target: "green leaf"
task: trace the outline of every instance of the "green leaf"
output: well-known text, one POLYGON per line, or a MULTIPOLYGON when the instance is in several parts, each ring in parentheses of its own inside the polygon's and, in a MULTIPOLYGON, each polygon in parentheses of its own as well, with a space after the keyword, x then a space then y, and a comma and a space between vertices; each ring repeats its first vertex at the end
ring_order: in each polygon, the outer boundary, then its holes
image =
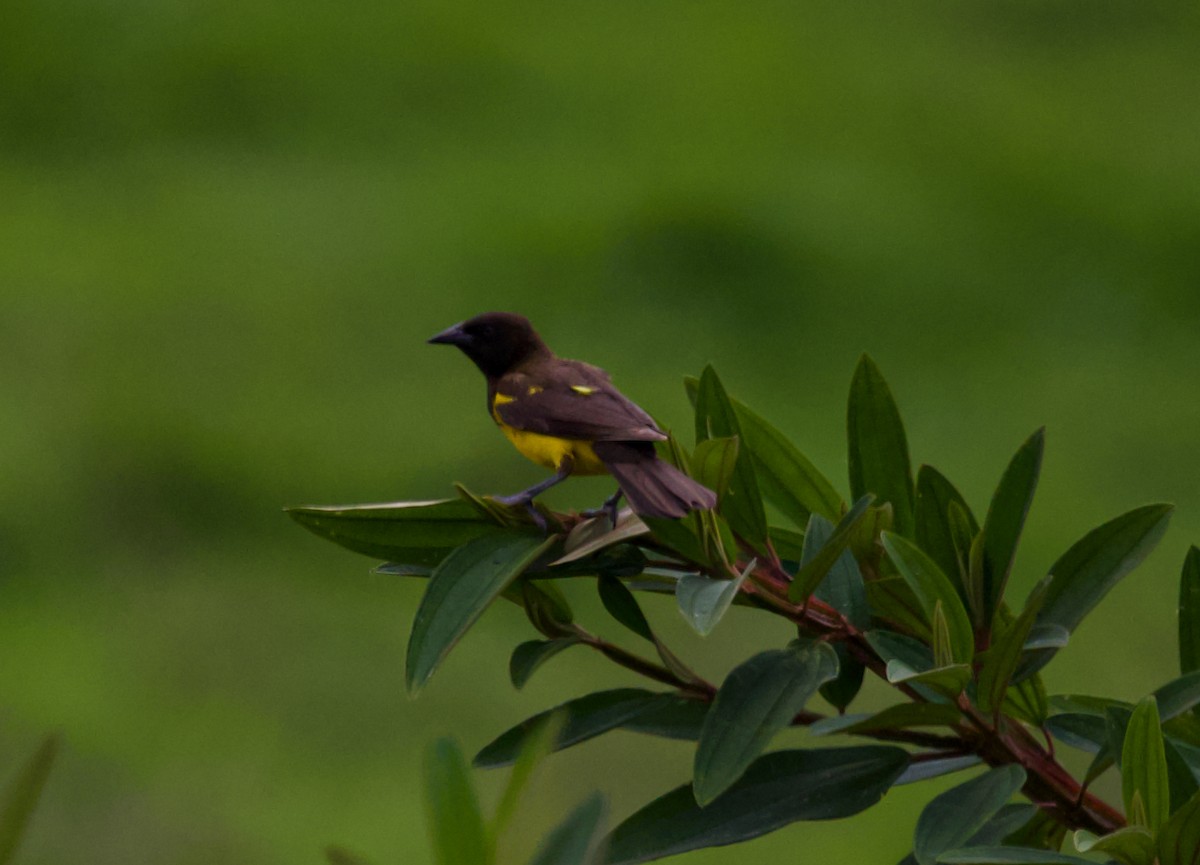
POLYGON ((966 843, 966 847, 979 846, 989 846, 1001 844, 1011 836, 1023 830, 1039 813, 1038 807, 1032 804, 1015 804, 1006 804, 976 832, 966 843))
POLYGON ((659 700, 623 723, 620 729, 671 739, 690 741, 698 741, 710 706, 708 702, 672 694, 661 695, 659 700))
MULTIPOLYGON (((764 551, 767 534, 766 518, 753 464, 748 454, 739 452, 727 493, 723 496, 719 506, 721 514, 725 516, 734 532, 759 550, 764 551)), ((696 401, 696 439, 698 443, 717 437, 741 437, 741 428, 729 398, 714 369, 707 365, 701 376, 696 401)))
POLYGON ((686 621, 700 636, 708 636, 728 610, 745 580, 757 562, 751 561, 737 579, 715 580, 703 574, 685 574, 678 582, 676 588, 677 606, 686 621))
POLYGON ((632 594, 619 579, 608 577, 601 577, 597 582, 598 592, 604 607, 613 618, 629 630, 649 641, 654 642, 655 637, 644 615, 632 594))
POLYGON ((567 702, 532 717, 509 729, 483 748, 474 759, 474 766, 481 768, 495 768, 511 764, 516 760, 527 740, 551 714, 562 712, 564 718, 562 730, 554 744, 554 750, 561 750, 619 727, 643 711, 657 705, 665 695, 636 688, 623 688, 593 693, 567 702))
POLYGON ((712 438, 698 442, 692 456, 692 476, 713 491, 720 497, 724 496, 731 484, 739 452, 739 438, 736 436, 712 438))
POLYGON ((1027 601, 1022 613, 1013 621, 995 631, 992 645, 983 657, 983 663, 978 675, 977 702, 981 711, 990 712, 1001 706, 1019 663, 1028 638, 1044 601, 1049 582, 1047 577, 1037 585, 1027 601))
POLYGON ((1141 700, 1134 710, 1126 731, 1121 754, 1122 792, 1127 814, 1133 815, 1132 803, 1135 795, 1139 795, 1145 810, 1145 826, 1154 832, 1164 823, 1169 815, 1170 800, 1168 772, 1157 704, 1153 696, 1141 700))
POLYGON ((822 697, 840 712, 844 712, 861 689, 865 674, 865 666, 856 660, 844 642, 838 642, 833 645, 838 664, 838 673, 836 677, 820 686, 819 691, 822 697))
POLYGON ((944 608, 941 600, 936 600, 931 620, 932 646, 935 667, 948 667, 954 664, 954 653, 952 648, 949 627, 945 617, 944 608))
POLYGON ((698 678, 652 631, 632 592, 619 580, 602 576, 598 582, 599 593, 604 606, 613 617, 631 631, 653 643, 660 658, 665 666, 679 678, 685 681, 698 682, 698 678))
MULTIPOLYGON (((863 577, 857 561, 849 550, 843 550, 812 594, 829 604, 845 616, 850 623, 861 630, 870 626, 870 612, 863 577)), ((809 523, 805 538, 806 548, 802 553, 801 562, 809 562, 827 544, 836 530, 832 523, 819 514, 814 514, 809 523)))
POLYGON ((921 865, 935 865, 941 853, 960 847, 986 824, 1024 784, 1026 775, 1020 766, 1010 765, 994 769, 937 796, 926 806, 917 822, 914 843, 914 854, 921 865))
MULTIPOLYGON (((872 647, 883 660, 892 666, 893 671, 899 676, 907 676, 931 670, 933 663, 931 651, 928 646, 910 637, 881 629, 868 630, 864 635, 872 647)), ((944 703, 946 699, 941 692, 918 683, 913 686, 926 700, 937 703, 944 703)))
POLYGON ((839 734, 869 734, 882 731, 920 727, 955 726, 962 718, 960 711, 954 705, 934 703, 904 703, 891 706, 873 715, 841 716, 823 719, 809 726, 809 735, 816 736, 839 734))
POLYGON ((943 865, 1096 865, 1092 861, 1078 857, 1057 853, 1042 849, 1002 846, 994 847, 979 847, 950 851, 943 854, 937 861, 943 865))
POLYGON ((962 586, 967 606, 977 627, 984 628, 983 577, 983 537, 974 516, 967 507, 952 500, 948 506, 948 521, 957 570, 962 586))
POLYGON ((799 820, 821 820, 848 817, 877 803, 908 763, 908 754, 901 749, 883 746, 866 746, 857 748, 782 751, 765 755, 752 764, 740 781, 703 809, 696 804, 690 785, 684 785, 650 803, 618 826, 611 836, 607 861, 612 865, 630 865, 698 849, 732 844, 755 838, 799 820))
POLYGON ((897 780, 893 786, 900 786, 939 777, 972 768, 982 763, 981 759, 975 755, 958 756, 932 759, 912 763, 897 780))
POLYGON ((1116 518, 1093 530, 1069 549, 1051 568, 1052 580, 1038 621, 1058 624, 1072 631, 1117 582, 1139 564, 1153 549, 1165 531, 1173 506, 1161 504, 1141 507, 1116 518))
POLYGON ((1157 702, 1160 715, 1164 722, 1179 716, 1200 703, 1200 670, 1182 676, 1156 689, 1153 694, 1157 702))
POLYGON ((1154 838, 1146 829, 1138 826, 1128 826, 1101 837, 1079 829, 1074 834, 1074 843, 1077 850, 1082 853, 1103 853, 1116 859, 1125 865, 1153 865, 1156 854, 1154 838))
POLYGON ((969 600, 960 576, 964 569, 956 548, 955 537, 955 528, 952 522, 951 506, 958 507, 968 524, 968 540, 978 533, 978 525, 967 504, 957 489, 937 469, 923 464, 917 472, 915 527, 915 538, 918 546, 928 554, 951 580, 957 584, 964 603, 969 605, 969 600))
POLYGON ((863 354, 856 369, 851 387, 847 416, 850 482, 852 497, 857 500, 872 492, 880 502, 892 503, 895 515, 895 529, 900 534, 911 538, 914 527, 914 497, 912 473, 904 427, 891 392, 879 369, 871 358, 863 354))
POLYGON ((919 600, 928 618, 932 621, 935 607, 940 601, 947 622, 953 658, 956 663, 970 663, 974 655, 974 635, 972 625, 955 587, 930 558, 911 542, 893 533, 883 532, 882 537, 884 547, 895 566, 919 600))
POLYGON ((1108 733, 1106 720, 1101 716, 1079 713, 1065 713, 1051 716, 1046 723, 1046 727, 1055 738, 1067 745, 1094 754, 1100 752, 1107 742, 1108 733))
POLYGON ((822 683, 837 675, 837 657, 826 643, 807 643, 759 653, 732 670, 717 693, 702 730, 694 763, 694 790, 697 803, 706 806, 731 786, 767 747, 775 734, 789 725, 822 683))
POLYGON ((24 764, 5 790, 0 805, 0 865, 8 863, 15 854, 44 788, 48 776, 60 746, 60 736, 52 733, 45 738, 29 760, 24 764))
POLYGON ((478 802, 462 752, 452 739, 440 739, 427 749, 425 764, 425 794, 436 863, 440 865, 487 865, 490 861, 488 842, 478 802))
POLYGON ((893 624, 896 630, 900 630, 926 642, 931 642, 932 638, 931 631, 920 602, 902 576, 892 576, 871 580, 865 583, 866 593, 873 616, 893 624))
POLYGON ((510 678, 515 688, 521 689, 540 666, 563 650, 579 643, 579 638, 572 636, 543 641, 530 641, 522 643, 515 648, 511 656, 509 666, 510 678))
POLYGON ((1200 793, 1197 793, 1165 823, 1159 831, 1157 838, 1158 853, 1161 865, 1200 865, 1200 793))
POLYGON ((557 539, 510 532, 504 535, 478 537, 455 550, 434 571, 419 606, 410 636, 406 660, 406 685, 410 694, 416 694, 430 678, 442 660, 493 600, 515 579, 556 543, 557 539))
POLYGON ((856 501, 849 511, 841 518, 826 541, 817 548, 815 539, 810 540, 814 524, 811 518, 806 533, 802 567, 789 586, 788 597, 794 603, 802 603, 814 592, 852 541, 857 527, 867 514, 872 500, 872 496, 864 496, 856 501))
POLYGON ((1043 456, 1045 431, 1042 427, 1025 441, 1009 463, 993 496, 983 528, 984 535, 982 584, 983 620, 988 624, 1000 604, 1016 552, 1019 539, 1036 489, 1043 456))
POLYGON ((497 807, 491 827, 490 849, 495 849, 496 842, 515 814, 521 798, 539 764, 551 753, 562 729, 564 718, 562 714, 551 714, 536 727, 525 740, 515 762, 497 807))
POLYGON ((892 660, 887 663, 886 672, 887 681, 892 684, 918 684, 925 685, 943 694, 952 697, 962 692, 971 678, 971 667, 967 664, 959 664, 920 671, 912 669, 900 661, 892 660))
POLYGON ((311 532, 351 550, 377 558, 413 565, 435 566, 453 550, 476 538, 486 536, 495 537, 508 535, 511 531, 482 516, 471 504, 459 499, 348 506, 298 507, 284 509, 288 515, 311 532))
MULTIPOLYGON (((798 526, 805 525, 811 513, 818 513, 833 521, 842 510, 842 499, 828 480, 780 431, 740 401, 730 398, 737 418, 745 446, 751 457, 760 488, 765 498, 798 526)), ((695 406, 699 387, 699 380, 689 376, 685 381, 689 396, 695 406)))
POLYGON ((1044 685, 1040 676, 1035 675, 1009 687, 1002 705, 1002 711, 1037 727, 1044 726, 1048 713, 1048 704, 1044 685))
POLYGON ((1200 670, 1200 547, 1192 546, 1187 554, 1181 576, 1178 627, 1178 637, 1180 668, 1182 673, 1188 673, 1200 670))
POLYGON ((604 795, 595 792, 551 832, 543 842, 532 860, 530 865, 592 865, 601 861, 604 851, 604 837, 601 833, 607 814, 607 805, 604 795))

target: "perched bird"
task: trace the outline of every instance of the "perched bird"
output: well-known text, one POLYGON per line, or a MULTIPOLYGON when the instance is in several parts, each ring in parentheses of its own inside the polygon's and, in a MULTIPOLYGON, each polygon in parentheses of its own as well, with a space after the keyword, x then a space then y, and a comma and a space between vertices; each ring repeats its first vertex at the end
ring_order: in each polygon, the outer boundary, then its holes
POLYGON ((487 380, 487 409, 492 418, 517 449, 531 461, 555 470, 554 476, 519 493, 498 499, 507 505, 525 506, 540 525, 545 523, 531 504, 536 496, 573 474, 590 475, 610 473, 620 488, 603 506, 587 515, 608 512, 615 526, 618 502, 623 493, 636 513, 645 517, 678 518, 695 509, 713 509, 717 500, 716 494, 657 456, 653 443, 667 438, 648 414, 613 387, 606 371, 579 361, 557 358, 547 347, 526 318, 512 313, 490 312, 459 323, 429 339, 429 343, 455 345, 481 370, 487 380))

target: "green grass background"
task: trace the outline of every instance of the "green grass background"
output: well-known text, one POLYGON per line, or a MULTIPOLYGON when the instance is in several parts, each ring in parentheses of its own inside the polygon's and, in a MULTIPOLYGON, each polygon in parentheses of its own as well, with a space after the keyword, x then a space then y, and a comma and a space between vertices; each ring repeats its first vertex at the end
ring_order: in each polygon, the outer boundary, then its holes
MULTIPOLYGON (((436 735, 455 734, 470 752, 510 724, 563 698, 635 681, 578 649, 557 659, 520 694, 507 684, 507 652, 532 632, 514 607, 491 610, 415 703, 402 694, 403 646, 422 585, 368 574, 372 563, 311 537, 280 514, 281 505, 443 497, 453 481, 505 493, 542 477, 490 428, 478 374, 456 353, 423 344, 429 334, 486 308, 524 311, 559 352, 606 366, 629 394, 679 430, 690 424, 681 378, 713 362, 731 391, 777 423, 845 490, 844 397, 857 355, 871 351, 889 378, 905 416, 914 458, 946 471, 981 514, 1010 453, 1039 424, 1049 425, 1046 463, 1012 587, 1019 597, 1070 542, 1100 521, 1148 500, 1180 505, 1160 550, 1091 617, 1047 674, 1050 687, 1136 697, 1175 673, 1175 583, 1187 544, 1200 541, 1200 73, 1195 10, 1151 3, 549 3, 503 4, 8 0, 0 31, 0 766, 10 771, 47 729, 62 729, 67 743, 21 857, 23 862, 319 863, 322 845, 339 841, 383 863, 425 862, 429 856, 417 780, 420 752, 436 735)), ((618 818, 687 777, 689 747, 617 733, 554 758, 502 853, 523 862, 539 835, 594 787, 606 791, 618 818)), ((868 815, 841 823, 797 825, 745 847, 683 856, 686 863, 899 860, 933 784, 897 790, 868 815)), ((739 609, 706 641, 689 635, 668 602, 648 601, 649 615, 714 680, 745 654, 787 640, 787 629, 739 609)), ((595 505, 607 484, 580 479, 548 497, 557 506, 595 505)), ((569 591, 592 625, 607 630, 586 584, 569 591)), ((499 778, 480 777, 489 800, 499 778)))

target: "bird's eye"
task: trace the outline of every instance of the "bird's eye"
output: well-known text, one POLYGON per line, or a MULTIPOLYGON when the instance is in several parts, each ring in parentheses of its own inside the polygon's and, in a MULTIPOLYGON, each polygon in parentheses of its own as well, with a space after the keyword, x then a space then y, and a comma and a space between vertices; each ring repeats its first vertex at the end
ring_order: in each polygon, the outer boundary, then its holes
POLYGON ((484 338, 489 338, 493 333, 493 327, 489 324, 480 324, 475 330, 477 336, 484 338))

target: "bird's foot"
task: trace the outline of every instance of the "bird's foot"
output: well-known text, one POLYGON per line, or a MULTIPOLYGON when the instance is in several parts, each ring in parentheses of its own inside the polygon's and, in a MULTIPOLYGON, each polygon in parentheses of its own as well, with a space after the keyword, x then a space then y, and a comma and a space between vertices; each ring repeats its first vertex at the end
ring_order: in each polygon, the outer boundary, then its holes
POLYGON ((598 508, 590 509, 582 511, 580 515, 585 518, 591 518, 603 515, 607 515, 611 522, 612 527, 615 529, 617 525, 619 513, 619 503, 622 493, 619 489, 614 495, 609 498, 598 508))
POLYGON ((549 534, 549 528, 545 517, 537 508, 532 497, 522 493, 509 496, 495 496, 493 500, 507 507, 522 507, 543 534, 549 534))

